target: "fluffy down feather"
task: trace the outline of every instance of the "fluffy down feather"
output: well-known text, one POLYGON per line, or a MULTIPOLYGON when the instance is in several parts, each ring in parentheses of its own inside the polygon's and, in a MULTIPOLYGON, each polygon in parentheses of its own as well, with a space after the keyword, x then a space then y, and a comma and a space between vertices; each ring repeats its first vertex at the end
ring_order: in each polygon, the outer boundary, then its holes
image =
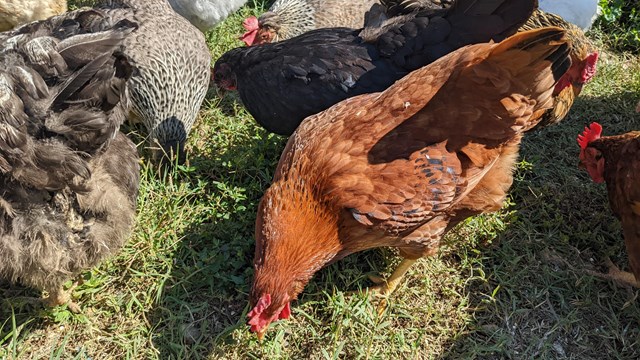
MULTIPOLYGON (((208 89, 210 74, 211 57, 202 33, 174 11, 166 0, 102 0, 96 2, 94 9, 103 16, 84 16, 80 18, 77 12, 71 12, 49 19, 45 23, 61 23, 68 19, 78 18, 77 24, 79 33, 93 33, 109 29, 117 22, 125 20, 137 23, 138 27, 132 34, 124 39, 122 52, 128 56, 138 69, 131 79, 129 89, 131 104, 128 119, 135 122, 142 122, 148 131, 148 140, 155 159, 164 158, 164 154, 176 154, 183 155, 184 144, 196 119, 198 111, 208 89)), ((36 30, 17 29, 12 33, 36 30)), ((35 29, 28 25, 25 29, 35 29)))
MULTIPOLYGON (((62 291, 62 284, 80 272, 90 268, 118 250, 128 237, 135 218, 135 208, 139 179, 138 155, 134 144, 118 131, 127 113, 127 82, 136 71, 129 58, 122 53, 123 44, 136 28, 136 24, 126 20, 113 24, 109 30, 86 34, 79 30, 81 22, 105 16, 97 11, 77 11, 71 16, 50 21, 30 24, 13 33, 0 33, 0 188, 0 277, 49 292, 48 304, 56 306, 69 300, 62 291)), ((72 310, 78 310, 74 303, 69 303, 72 310)))

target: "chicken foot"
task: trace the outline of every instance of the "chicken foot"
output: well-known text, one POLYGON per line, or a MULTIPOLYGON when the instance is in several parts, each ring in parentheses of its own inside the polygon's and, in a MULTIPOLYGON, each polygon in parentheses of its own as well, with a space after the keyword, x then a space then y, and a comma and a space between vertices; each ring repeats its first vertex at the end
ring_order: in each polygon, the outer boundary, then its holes
POLYGON ((608 273, 604 273, 588 270, 587 269, 587 273, 593 276, 612 281, 624 286, 628 286, 633 287, 640 288, 640 282, 636 279, 634 274, 632 273, 620 270, 610 259, 608 256, 604 261, 608 269, 608 273))
MULTIPOLYGON (((394 271, 387 279, 377 276, 371 276, 369 277, 372 282, 377 284, 368 288, 369 291, 377 293, 382 296, 388 296, 394 292, 399 284, 403 280, 404 276, 410 268, 418 259, 409 259, 405 258, 402 261, 394 271)), ((387 299, 382 299, 377 310, 379 315, 383 314, 388 305, 387 299)))
POLYGON ((77 280, 66 292, 61 286, 54 290, 48 290, 49 296, 41 300, 46 307, 54 307, 66 304, 69 310, 73 313, 77 314, 81 312, 80 306, 71 300, 71 294, 75 288, 80 284, 77 280))

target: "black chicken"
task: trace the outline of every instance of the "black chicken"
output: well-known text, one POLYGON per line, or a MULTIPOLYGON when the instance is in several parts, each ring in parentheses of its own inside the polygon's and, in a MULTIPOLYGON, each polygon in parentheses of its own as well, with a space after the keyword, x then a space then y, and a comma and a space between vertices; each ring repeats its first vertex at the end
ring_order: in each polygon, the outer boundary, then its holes
POLYGON ((286 135, 291 134, 305 117, 319 112, 347 98, 360 94, 382 91, 407 74, 465 45, 493 40, 499 41, 516 32, 527 20, 537 6, 537 0, 460 0, 448 9, 425 9, 421 11, 392 18, 377 26, 370 26, 363 29, 333 28, 318 29, 284 41, 259 46, 236 48, 224 54, 215 64, 212 77, 218 86, 230 90, 237 89, 246 108, 261 125, 271 132, 286 135))
POLYGON ((94 10, 87 10, 65 18, 55 18, 27 25, 12 33, 0 33, 0 243, 0 277, 47 291, 50 296, 44 301, 49 305, 68 304, 72 311, 80 310, 62 290, 62 284, 80 272, 93 266, 119 249, 128 237, 135 219, 135 206, 139 182, 139 159, 135 145, 118 130, 128 110, 126 95, 127 82, 136 70, 127 57, 120 52, 122 43, 138 25, 125 19, 113 25, 111 29, 95 33, 82 33, 80 24, 95 20, 104 15, 94 10))

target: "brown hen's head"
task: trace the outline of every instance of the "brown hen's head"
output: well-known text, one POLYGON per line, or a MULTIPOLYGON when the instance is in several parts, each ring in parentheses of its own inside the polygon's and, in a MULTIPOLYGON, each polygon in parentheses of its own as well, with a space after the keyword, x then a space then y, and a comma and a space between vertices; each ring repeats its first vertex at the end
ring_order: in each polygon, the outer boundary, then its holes
POLYGON ((602 127, 598 122, 594 122, 589 126, 585 128, 584 132, 576 138, 581 149, 580 155, 580 165, 586 169, 594 182, 599 183, 604 182, 604 172, 605 160, 602 154, 598 149, 589 146, 591 142, 600 138, 602 131, 602 127))
POLYGON ((559 80, 554 91, 554 94, 558 94, 567 87, 572 86, 576 95, 579 94, 584 84, 591 80, 595 76, 598 57, 598 52, 594 51, 582 59, 578 59, 572 58, 572 64, 570 68, 559 80))
POLYGON ((248 46, 258 45, 275 41, 279 29, 278 22, 278 15, 271 12, 267 12, 260 17, 259 19, 254 16, 249 17, 244 20, 243 25, 246 31, 240 39, 248 46))
MULTIPOLYGON (((252 332, 256 332, 259 340, 262 340, 263 336, 271 322, 283 319, 288 319, 291 313, 289 301, 284 301, 285 305, 276 306, 272 306, 271 294, 264 294, 259 299, 251 311, 246 315, 249 319, 248 323, 250 326, 252 332)), ((278 304, 283 301, 273 303, 278 304)))
POLYGON ((314 197, 310 192, 300 189, 301 186, 279 181, 273 184, 265 193, 258 208, 255 232, 256 242, 254 261, 254 277, 250 294, 250 306, 252 310, 248 314, 251 331, 256 332, 260 340, 272 321, 290 318, 290 302, 296 299, 316 272, 334 258, 341 249, 341 244, 338 238, 338 212, 315 201, 314 197))

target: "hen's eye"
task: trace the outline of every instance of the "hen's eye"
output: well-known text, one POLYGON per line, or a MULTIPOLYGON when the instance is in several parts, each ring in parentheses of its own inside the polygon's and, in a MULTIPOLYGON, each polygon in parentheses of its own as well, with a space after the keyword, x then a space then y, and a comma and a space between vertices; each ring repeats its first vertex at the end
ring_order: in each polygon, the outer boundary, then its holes
POLYGON ((600 153, 599 153, 595 155, 595 159, 598 160, 602 159, 603 155, 600 153))

